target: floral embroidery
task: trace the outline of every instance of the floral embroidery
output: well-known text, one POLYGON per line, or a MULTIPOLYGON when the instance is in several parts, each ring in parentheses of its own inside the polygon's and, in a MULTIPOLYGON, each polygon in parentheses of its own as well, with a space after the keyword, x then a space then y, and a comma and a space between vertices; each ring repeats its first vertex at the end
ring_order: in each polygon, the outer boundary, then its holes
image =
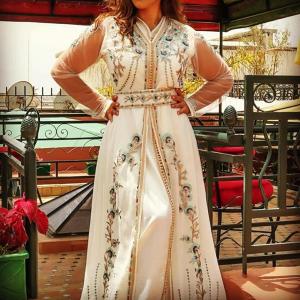
POLYGON ((127 84, 127 83, 131 81, 129 88, 131 90, 136 79, 136 77, 139 65, 140 60, 144 57, 144 61, 145 60, 146 50, 146 45, 143 41, 141 36, 135 31, 133 33, 133 40, 134 42, 132 47, 125 48, 127 49, 125 50, 131 53, 131 60, 130 67, 128 73, 124 82, 120 88, 120 91, 124 89, 127 84))
POLYGON ((121 85, 118 88, 119 91, 123 90, 127 85, 131 89, 135 81, 139 65, 140 60, 146 55, 146 46, 141 37, 137 32, 133 31, 133 38, 134 44, 132 45, 130 41, 127 37, 122 37, 119 31, 119 28, 115 20, 110 27, 110 31, 112 43, 112 47, 107 48, 108 56, 112 65, 112 78, 115 86, 121 85), (122 83, 119 82, 122 78, 122 83), (125 73, 127 74, 125 77, 125 73))
POLYGON ((170 98, 170 92, 156 92, 150 93, 152 92, 148 92, 146 93, 135 93, 131 95, 131 94, 125 97, 125 103, 128 102, 131 104, 138 102, 143 103, 150 101, 158 102, 162 100, 166 100, 170 98))
POLYGON ((145 56, 146 52, 146 45, 142 38, 140 34, 135 31, 133 31, 133 42, 134 40, 133 48, 130 47, 133 51, 140 55, 144 54, 145 56))
POLYGON ((104 265, 103 284, 104 292, 102 297, 107 299, 108 295, 109 282, 111 275, 111 273, 114 267, 114 260, 116 256, 116 252, 117 248, 120 243, 119 239, 114 237, 114 231, 113 226, 115 221, 117 217, 121 218, 121 212, 117 206, 117 191, 124 186, 118 181, 119 170, 121 166, 127 162, 130 167, 131 172, 137 164, 135 160, 134 153, 136 153, 138 149, 141 145, 141 137, 137 134, 133 136, 133 137, 131 142, 128 147, 128 152, 126 153, 120 151, 114 163, 113 170, 113 185, 109 191, 110 197, 110 207, 107 211, 107 216, 105 236, 108 246, 105 252, 104 257, 104 265))
MULTIPOLYGON (((189 38, 186 28, 181 24, 173 19, 166 22, 165 28, 156 44, 150 45, 144 40, 137 27, 133 32, 133 45, 127 36, 122 39, 118 25, 114 19, 108 28, 110 35, 110 43, 106 48, 106 60, 112 75, 112 80, 116 91, 132 90, 137 80, 137 75, 141 69, 145 69, 145 85, 149 80, 149 70, 153 68, 152 73, 157 74, 159 68, 168 88, 177 86, 182 87, 189 60, 188 49, 190 47, 189 38), (152 58, 152 52, 156 54, 152 58)), ((156 86, 157 82, 157 76, 155 76, 154 81, 152 86, 156 86)))
POLYGON ((177 56, 178 51, 180 48, 184 52, 188 49, 189 45, 188 40, 188 36, 181 26, 177 25, 177 23, 173 22, 172 21, 171 25, 164 35, 160 38, 158 43, 156 47, 158 51, 158 57, 163 60, 166 56, 170 57, 171 56, 177 56))
MULTIPOLYGON (((179 183, 181 183, 188 179, 186 178, 187 173, 182 163, 178 158, 175 148, 175 143, 171 136, 169 135, 167 135, 163 137, 163 143, 166 147, 171 153, 172 154, 171 165, 173 165, 178 173, 179 178, 179 183)), ((181 205, 180 208, 181 210, 181 205)))
POLYGON ((118 215, 120 218, 120 211, 117 207, 116 194, 117 190, 123 186, 117 181, 118 172, 118 168, 124 163, 126 159, 126 155, 120 152, 113 167, 113 186, 110 190, 110 201, 111 207, 107 210, 107 214, 106 229, 105 236, 108 247, 105 252, 104 257, 104 264, 103 285, 104 291, 103 298, 106 298, 108 293, 109 282, 112 270, 114 266, 114 259, 116 255, 116 249, 119 244, 119 240, 113 237, 114 230, 113 229, 114 220, 118 215))
POLYGON ((180 87, 183 85, 183 79, 186 69, 188 62, 188 55, 186 55, 187 50, 189 46, 188 37, 187 33, 183 29, 181 24, 180 26, 177 22, 173 21, 171 25, 164 35, 160 39, 156 46, 156 50, 158 54, 157 59, 158 59, 157 63, 159 63, 159 59, 164 65, 164 70, 167 86, 176 86, 174 79, 174 73, 173 69, 174 63, 172 59, 172 56, 176 57, 178 62, 179 69, 177 71, 176 69, 177 81, 180 87), (171 76, 172 84, 169 83, 169 77, 171 76))
POLYGON ((119 28, 115 21, 114 21, 109 28, 109 32, 111 37, 112 43, 112 48, 107 48, 109 58, 110 58, 112 64, 112 68, 111 69, 113 70, 112 75, 112 79, 115 85, 117 85, 119 81, 119 80, 123 75, 123 73, 125 69, 125 67, 122 63, 123 58, 124 50, 121 45, 122 41, 122 39, 119 33, 119 28))
POLYGON ((132 172, 133 167, 137 165, 137 163, 133 154, 136 152, 141 145, 141 137, 139 135, 135 135, 132 140, 132 141, 129 145, 129 150, 127 156, 128 163, 130 167, 130 168, 132 172))
POLYGON ((185 242, 189 245, 188 252, 192 254, 192 258, 191 262, 195 267, 195 271, 197 280, 196 287, 196 293, 197 299, 203 299, 206 292, 203 287, 203 276, 201 264, 201 260, 200 245, 197 241, 199 238, 199 227, 198 216, 196 210, 196 208, 191 205, 192 201, 192 189, 191 185, 187 181, 187 172, 182 162, 179 158, 176 151, 175 142, 170 135, 163 136, 163 142, 166 149, 170 151, 171 155, 171 159, 170 164, 173 165, 178 174, 178 178, 180 189, 180 197, 181 201, 179 207, 179 212, 185 214, 190 222, 190 233, 181 237, 181 240, 185 242))
POLYGON ((185 47, 184 49, 180 48, 177 53, 178 62, 180 66, 178 70, 177 69, 176 73, 178 77, 178 80, 179 86, 183 86, 183 82, 184 78, 188 63, 188 58, 185 54, 185 47))
POLYGON ((123 50, 121 49, 117 50, 113 49, 114 50, 108 49, 109 56, 111 60, 113 65, 112 67, 113 71, 112 75, 114 84, 117 85, 119 81, 119 80, 123 75, 123 74, 125 67, 121 62, 123 58, 123 50))

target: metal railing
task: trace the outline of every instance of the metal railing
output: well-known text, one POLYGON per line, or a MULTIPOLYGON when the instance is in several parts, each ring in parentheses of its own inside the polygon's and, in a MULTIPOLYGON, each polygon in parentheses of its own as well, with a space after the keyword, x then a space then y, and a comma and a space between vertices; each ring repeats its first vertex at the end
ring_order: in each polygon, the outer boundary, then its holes
MULTIPOLYGON (((204 120, 191 119, 198 140, 208 144, 208 152, 200 148, 200 154, 207 159, 205 170, 207 177, 207 192, 209 211, 212 219, 212 182, 229 179, 214 176, 213 161, 218 160, 228 163, 234 163, 238 162, 244 164, 244 175, 234 177, 238 179, 248 180, 251 172, 251 178, 259 178, 258 174, 252 174, 253 166, 251 152, 253 147, 266 147, 266 139, 259 136, 263 133, 262 122, 266 117, 261 120, 259 116, 264 116, 264 112, 253 112, 254 100, 270 102, 274 100, 291 100, 299 96, 299 77, 271 76, 258 76, 256 81, 250 77, 246 77, 245 113, 239 117, 245 117, 243 126, 235 127, 235 134, 228 134, 225 126, 209 126, 219 122, 217 114, 211 114, 213 121, 208 119, 204 120), (236 146, 241 145, 249 149, 242 155, 232 155, 222 154, 211 151, 212 147, 218 144, 236 146), (254 122, 250 127, 249 123, 254 122), (250 96, 252 100, 248 100, 250 96)), ((60 172, 62 163, 72 165, 77 163, 94 161, 92 153, 95 148, 99 148, 104 131, 105 123, 97 120, 87 119, 84 113, 77 111, 61 111, 57 113, 41 111, 40 115, 41 119, 40 124, 39 142, 62 142, 61 147, 66 146, 69 141, 81 141, 81 143, 67 150, 70 154, 74 149, 87 147, 92 150, 85 159, 77 159, 47 160, 42 163, 50 163, 53 167, 51 175, 46 177, 50 179, 70 179, 75 178, 90 179, 93 175, 81 175, 65 176, 60 172), (83 124, 99 126, 97 133, 82 128, 83 124), (70 133, 75 127, 77 131, 74 136, 70 133), (62 116, 65 120, 59 120, 62 116)), ((266 255, 248 256, 254 251, 271 248, 259 248, 249 242, 249 234, 252 228, 262 226, 280 226, 286 224, 296 224, 297 221, 284 221, 280 220, 272 222, 251 222, 257 212, 252 213, 250 205, 249 192, 250 187, 245 185, 244 201, 249 205, 243 205, 243 224, 233 224, 213 225, 212 230, 235 228, 243 230, 243 256, 218 260, 222 264, 243 262, 243 269, 246 270, 247 261, 258 261, 266 259, 266 255)), ((281 125, 279 132, 277 123, 265 126, 268 133, 272 138, 269 143, 273 146, 285 145, 282 141, 282 133, 289 132, 290 139, 286 141, 286 146, 297 147, 299 139, 297 133, 299 129, 298 123, 281 125)), ((3 135, 5 133, 5 139, 2 138, 2 143, 8 143, 13 138, 23 140, 19 134, 15 135, 9 126, 16 126, 24 115, 15 112, 0 115, 3 135)), ((267 113, 268 117, 280 116, 280 120, 296 117, 300 119, 299 114, 279 114, 274 112, 274 115, 267 113)), ((285 182, 282 178, 275 174, 263 174, 263 178, 271 179, 275 183, 285 182)), ((293 258, 295 254, 280 255, 276 254, 270 254, 269 259, 293 258)), ((288 179, 295 179, 298 173, 285 173, 288 179)), ((282 172, 284 165, 280 160, 280 172, 282 172)), ((10 162, 13 166, 14 160, 10 154, 10 162)), ((281 160, 284 152, 280 150, 281 160)), ((280 207, 279 213, 286 208, 280 207)), ((57 151, 54 146, 50 151, 57 151)), ((278 192, 282 195, 283 187, 278 192)), ((275 213, 271 210, 270 217, 275 213)), ((267 210, 263 215, 268 216, 267 210)), ((39 179, 46 178, 42 175, 39 179)), ((274 246, 269 244, 266 246, 274 246)))
MULTIPOLYGON (((80 113, 80 110, 76 110, 78 103, 71 97, 62 90, 60 89, 56 92, 51 88, 47 90, 43 87, 41 89, 37 94, 34 87, 28 87, 24 81, 24 86, 15 86, 14 91, 6 87, 5 94, 0 99, 0 112, 10 111, 14 109, 25 110, 25 111, 32 107, 42 112, 49 112, 70 113, 68 112, 80 113)), ((271 86, 265 85, 260 85, 258 92, 256 95, 257 99, 262 99, 262 97, 269 97, 269 101, 280 100, 290 100, 299 97, 300 93, 300 87, 291 83, 275 83, 271 86)), ((245 94, 245 80, 235 80, 232 88, 229 94, 229 97, 244 98, 245 94)))
MULTIPOLYGON (((40 112, 40 127, 36 149, 44 151, 44 155, 43 159, 37 157, 37 163, 38 167, 46 163, 50 163, 52 171, 50 175, 46 176, 38 176, 38 178, 46 178, 50 180, 54 179, 63 178, 62 174, 67 172, 73 166, 80 163, 87 163, 93 161, 95 162, 98 151, 105 128, 105 122, 103 122, 89 118, 83 113, 48 113, 40 112), (71 159, 73 152, 79 150, 85 150, 86 156, 79 159, 71 159), (63 152, 66 158, 58 158, 63 152), (48 159, 51 155, 52 159, 48 159)), ((19 133, 20 120, 22 119, 24 114, 19 112, 11 112, 0 116, 2 133, 21 142, 22 138, 19 133)), ((84 178, 90 178, 90 175, 76 175, 75 172, 73 176, 68 176, 68 179, 77 177, 84 178)))
MULTIPOLYGON (((276 87, 289 85, 295 87, 298 92, 300 85, 300 76, 246 76, 245 80, 246 84, 245 97, 244 126, 236 128, 235 131, 222 128, 208 128, 196 130, 196 136, 199 142, 207 148, 199 150, 200 154, 205 160, 205 167, 207 191, 207 201, 213 230, 220 231, 227 233, 231 230, 242 230, 241 257, 219 258, 219 264, 243 263, 243 273, 247 273, 247 262, 273 261, 273 266, 278 259, 286 259, 299 258, 300 245, 299 241, 290 241, 291 238, 300 233, 298 230, 291 232, 280 242, 276 237, 276 230, 282 225, 300 224, 299 215, 300 211, 299 200, 295 199, 292 204, 288 203, 286 195, 289 178, 300 178, 300 172, 299 156, 300 150, 300 112, 264 111, 256 105, 255 100, 259 98, 263 101, 265 95, 268 102, 271 97, 278 95, 276 87), (241 209, 242 221, 236 224, 221 224, 213 225, 213 211, 231 213, 235 211, 229 207, 214 207, 212 202, 214 190, 218 182, 226 180, 243 180, 243 200, 241 209), (217 175, 214 169, 216 161, 231 164, 240 163, 244 165, 243 175, 238 176, 223 176, 217 175), (276 207, 270 207, 262 183, 263 178, 272 180, 273 185, 277 185, 277 200, 276 207), (253 149, 264 146, 266 153, 265 162, 257 174, 253 173, 253 149), (252 181, 255 177, 259 180, 259 188, 263 198, 262 204, 258 207, 252 204, 252 181), (228 154, 214 150, 214 146, 244 146, 244 152, 238 155, 228 154), (287 166, 287 152, 288 146, 294 155, 293 160, 298 167, 296 171, 289 174, 287 166), (266 174, 267 167, 275 150, 277 151, 276 167, 271 173, 266 174), (260 86, 268 86, 272 94, 260 94, 260 86), (254 232, 261 228, 260 234, 254 237, 254 232), (266 243, 260 243, 262 237, 268 238, 266 243), (288 220, 281 220, 286 217, 293 217, 288 220), (260 218, 267 218, 267 221, 261 221, 260 218), (270 230, 266 231, 267 226, 270 230)), ((293 97, 300 96, 294 92, 293 97)), ((292 188, 298 187, 292 184, 292 188)), ((299 190, 296 197, 299 197, 299 190)))
MULTIPOLYGON (((254 100, 259 101, 265 101, 270 103, 276 100, 279 101, 286 101, 298 98, 300 95, 300 89, 299 85, 292 83, 286 83, 276 82, 271 85, 262 83, 256 83, 256 92, 254 96, 254 100)), ((245 99, 245 86, 246 80, 235 80, 232 88, 229 94, 230 97, 241 98, 245 99)))
MULTIPOLYGON (((26 199, 37 200, 36 158, 34 143, 38 129, 38 125, 32 116, 30 116, 31 111, 29 111, 24 118, 21 125, 21 137, 27 141, 23 143, 7 135, 0 135, 0 143, 7 147, 7 152, 0 153, 1 169, 1 194, 2 206, 8 208, 12 207, 12 201, 13 197, 12 184, 15 179, 20 179, 20 192, 25 194, 26 199), (18 173, 16 178, 13 173, 18 173)), ((35 224, 28 221, 26 223, 26 230, 29 238, 26 245, 26 249, 30 255, 28 260, 26 262, 26 279, 28 298, 37 298, 37 233, 35 224)))
MULTIPOLYGON (((100 148, 102 138, 105 130, 106 122, 93 119, 82 112, 56 112, 58 113, 40 111, 40 128, 36 148, 38 154, 42 149, 44 154, 43 159, 37 158, 37 167, 41 168, 43 164, 51 164, 51 173, 47 175, 38 176, 38 182, 42 182, 59 179, 62 180, 81 179, 87 181, 94 176, 88 174, 84 169, 84 165, 90 162, 96 162, 97 155, 100 148), (87 154, 83 157, 76 159, 74 154, 79 149, 87 154), (81 166, 82 170, 79 172, 72 172, 72 168, 81 166)), ((22 140, 20 133, 20 124, 25 112, 19 111, 11 111, 10 113, 0 114, 0 126, 2 134, 11 137, 20 141, 22 140)), ((200 120, 196 118, 190 120, 195 126, 203 125, 208 126, 214 124, 218 124, 218 113, 210 114, 206 119, 200 120)))

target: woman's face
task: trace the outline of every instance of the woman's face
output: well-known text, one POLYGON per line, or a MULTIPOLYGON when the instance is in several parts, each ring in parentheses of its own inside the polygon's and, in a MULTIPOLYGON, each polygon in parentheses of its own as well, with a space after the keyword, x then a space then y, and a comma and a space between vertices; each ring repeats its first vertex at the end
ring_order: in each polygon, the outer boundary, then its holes
POLYGON ((139 10, 147 9, 154 5, 158 4, 162 0, 132 0, 133 5, 139 10))

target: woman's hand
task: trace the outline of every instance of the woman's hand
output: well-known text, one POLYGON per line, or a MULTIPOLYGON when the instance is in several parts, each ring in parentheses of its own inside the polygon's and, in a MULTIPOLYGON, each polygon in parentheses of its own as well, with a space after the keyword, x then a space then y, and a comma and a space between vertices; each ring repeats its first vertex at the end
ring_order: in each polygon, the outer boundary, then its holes
POLYGON ((184 113, 188 115, 190 114, 190 110, 188 106, 184 100, 184 97, 182 92, 180 89, 176 88, 175 90, 177 94, 178 95, 174 95, 171 97, 173 101, 172 100, 171 107, 174 108, 179 108, 179 110, 177 112, 178 116, 179 115, 183 113, 184 113))
POLYGON ((114 115, 118 116, 119 114, 119 109, 120 103, 117 102, 118 96, 114 95, 113 94, 112 99, 113 103, 111 105, 107 111, 106 110, 105 116, 108 120, 112 121, 113 119, 113 115, 114 115))

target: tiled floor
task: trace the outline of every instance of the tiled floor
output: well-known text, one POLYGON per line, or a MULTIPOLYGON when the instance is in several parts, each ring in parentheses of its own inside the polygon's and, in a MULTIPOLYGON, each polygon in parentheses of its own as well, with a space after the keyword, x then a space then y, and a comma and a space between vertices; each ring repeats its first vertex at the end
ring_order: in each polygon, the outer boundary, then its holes
MULTIPOLYGON (((39 299, 59 300, 68 299, 74 300, 79 299, 83 282, 85 263, 85 251, 74 251, 52 254, 39 254, 39 299)), ((286 225, 278 228, 276 236, 279 242, 283 240, 292 232, 297 230, 298 234, 294 235, 291 240, 299 240, 300 234, 299 235, 300 230, 299 225, 286 225)), ((225 241, 221 249, 221 256, 224 257, 235 256, 241 253, 241 251, 239 247, 230 241, 225 241)), ((291 266, 300 265, 300 260, 284 260, 276 262, 278 266, 291 266)), ((238 222, 240 218, 240 214, 226 214, 224 221, 227 223, 232 222, 238 222)), ((271 263, 262 262, 249 264, 249 267, 271 267, 271 263)), ((241 270, 241 265, 229 265, 220 267, 222 271, 237 269, 241 270)), ((230 236, 240 242, 241 240, 241 232, 230 232, 230 236)), ((293 199, 295 195, 293 192, 289 192, 289 198, 293 199)), ((266 240, 262 238, 262 243, 266 240)))
POLYGON ((38 299, 54 299, 58 300, 69 299, 80 299, 81 289, 83 281, 85 262, 85 252, 78 252, 74 251, 72 252, 44 255, 39 255, 39 295, 38 299))

